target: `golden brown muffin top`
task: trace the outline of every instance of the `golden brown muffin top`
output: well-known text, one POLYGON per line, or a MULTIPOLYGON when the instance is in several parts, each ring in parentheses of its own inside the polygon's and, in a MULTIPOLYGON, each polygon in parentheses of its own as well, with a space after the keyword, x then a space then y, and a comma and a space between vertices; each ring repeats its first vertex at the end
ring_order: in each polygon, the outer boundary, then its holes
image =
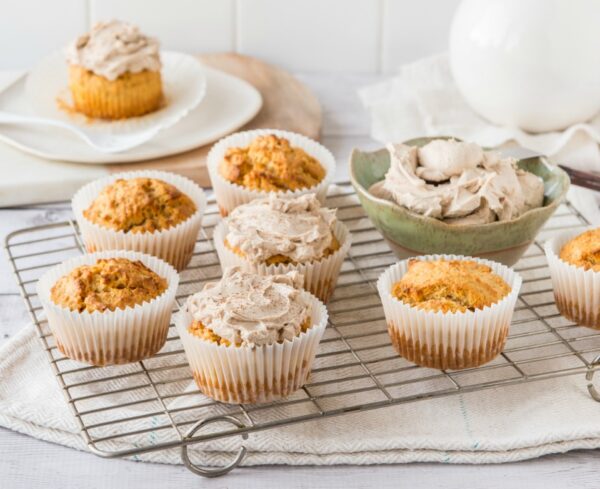
POLYGON ((325 169, 317 160, 299 148, 292 147, 287 139, 273 135, 258 136, 247 148, 229 148, 220 164, 219 169, 220 174, 227 180, 250 189, 266 191, 279 191, 294 190, 312 187, 322 181, 325 176, 325 169))
POLYGON ((497 302, 507 295, 511 290, 510 286, 488 266, 474 261, 466 260, 449 260, 423 261, 415 259, 409 261, 408 271, 399 282, 395 283, 392 289, 392 295, 404 302, 421 309, 434 311, 451 312, 465 312, 469 310, 482 309, 497 302))
POLYGON ((167 281, 139 261, 134 261, 124 258, 98 259, 95 264, 79 266, 58 280, 51 289, 51 299, 56 304, 79 312, 110 311, 131 307, 156 298, 167 289, 167 281))
POLYGON ((104 188, 88 208, 83 213, 84 217, 94 223, 114 230, 135 233, 160 231, 174 226, 184 221, 196 212, 196 206, 192 200, 174 186, 164 181, 152 178, 141 177, 128 179, 119 179, 104 188))
POLYGON ((577 236, 564 245, 560 251, 560 258, 565 261, 575 266, 584 268, 586 270, 592 270, 600 273, 600 228, 596 228, 585 232, 577 236))

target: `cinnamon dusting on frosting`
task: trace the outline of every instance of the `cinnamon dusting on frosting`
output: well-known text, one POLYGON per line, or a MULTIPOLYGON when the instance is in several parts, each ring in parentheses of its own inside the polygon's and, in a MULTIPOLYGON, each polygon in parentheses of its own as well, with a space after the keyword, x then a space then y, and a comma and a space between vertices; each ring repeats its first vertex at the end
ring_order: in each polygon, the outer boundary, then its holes
POLYGON ((415 213, 443 220, 450 224, 476 224, 515 219, 530 209, 543 206, 544 186, 541 178, 517 167, 514 158, 501 158, 498 153, 484 150, 474 143, 438 139, 420 148, 403 144, 388 144, 391 163, 384 180, 373 185, 369 190, 373 195, 389 199, 415 213))
MULTIPOLYGON (((291 340, 302 332, 311 313, 311 305, 307 296, 301 289, 303 281, 302 275, 296 272, 290 272, 282 275, 262 276, 242 271, 237 268, 225 269, 222 279, 218 282, 206 284, 203 290, 189 297, 186 304, 186 308, 193 318, 195 324, 200 323, 211 331, 217 338, 225 340, 220 344, 250 347, 268 345, 287 340, 291 340)), ((194 335, 194 328, 190 325, 189 331, 194 335)))
POLYGON ((161 65, 159 54, 159 44, 157 40, 146 36, 134 25, 116 20, 108 22, 99 22, 94 25, 90 32, 77 38, 66 50, 67 61, 71 64, 80 66, 109 80, 114 80, 125 73, 138 73, 146 70, 151 71, 160 71, 161 65))
POLYGON ((314 194, 307 194, 294 198, 282 198, 272 194, 267 198, 254 200, 233 210, 226 220, 228 229, 226 240, 228 246, 235 250, 239 250, 244 257, 254 263, 266 262, 273 257, 284 257, 296 263, 319 260, 340 246, 333 234, 332 229, 336 222, 336 211, 322 206, 314 194))

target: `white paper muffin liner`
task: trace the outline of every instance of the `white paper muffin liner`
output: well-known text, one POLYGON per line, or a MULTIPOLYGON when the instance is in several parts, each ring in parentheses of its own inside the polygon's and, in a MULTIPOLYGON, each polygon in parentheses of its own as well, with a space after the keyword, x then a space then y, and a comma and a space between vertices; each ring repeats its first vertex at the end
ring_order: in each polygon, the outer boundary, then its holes
POLYGON ((48 270, 37 283, 37 293, 46 314, 49 326, 55 338, 58 349, 66 356, 74 360, 98 366, 129 363, 150 357, 160 350, 166 341, 172 310, 179 281, 179 276, 174 268, 162 260, 142 253, 130 251, 105 251, 80 256, 66 261, 48 270), (149 301, 130 307, 111 311, 77 312, 56 304, 51 299, 50 292, 53 285, 62 277, 78 266, 94 264, 99 258, 120 258, 141 262, 167 281, 168 287, 161 295, 149 301))
POLYGON ((120 249, 137 251, 159 257, 171 264, 178 270, 183 270, 190 261, 206 207, 206 198, 202 189, 192 181, 182 176, 167 172, 148 170, 119 173, 91 182, 80 189, 74 196, 72 200, 72 207, 86 247, 89 252, 120 249), (196 212, 186 220, 170 228, 153 232, 132 233, 114 230, 94 223, 85 218, 83 213, 92 203, 104 188, 120 178, 128 179, 144 177, 162 180, 174 186, 187 195, 195 204, 197 208, 196 212))
POLYGON ((315 193, 321 203, 325 203, 326 194, 335 172, 335 159, 329 150, 315 141, 302 135, 286 131, 271 129, 260 129, 235 133, 222 139, 213 146, 207 157, 207 167, 221 215, 225 216, 238 206, 258 198, 264 198, 273 192, 258 190, 252 190, 231 182, 222 177, 217 168, 223 159, 228 148, 235 147, 248 147, 256 137, 272 134, 287 139, 293 147, 301 148, 308 154, 316 159, 325 169, 325 176, 321 182, 314 186, 293 191, 275 192, 278 195, 286 197, 295 197, 309 193, 315 193))
POLYGON ((224 243, 228 230, 226 222, 222 221, 215 228, 213 234, 214 243, 222 268, 239 267, 246 271, 253 272, 263 276, 270 275, 284 274, 291 271, 296 271, 304 275, 304 289, 310 292, 326 303, 332 297, 342 265, 351 245, 351 236, 346 226, 338 220, 335 224, 333 232, 340 244, 340 248, 330 255, 318 261, 296 264, 286 264, 268 265, 264 263, 254 263, 240 256, 227 247, 224 243))
POLYGON ((403 302, 392 295, 393 285, 400 280, 408 270, 409 260, 401 261, 390 267, 380 276, 377 285, 382 302, 389 333, 394 347, 400 355, 410 361, 422 366, 440 369, 458 369, 475 367, 484 364, 496 357, 503 349, 522 282, 521 277, 511 269, 501 264, 483 259, 452 255, 425 255, 417 258, 424 261, 447 260, 471 260, 487 265, 511 286, 511 292, 497 303, 475 311, 441 313, 419 309, 403 302))
POLYGON ((194 319, 185 306, 176 314, 175 323, 180 337, 196 384, 205 395, 224 403, 264 403, 286 397, 303 386, 307 382, 319 343, 323 335, 327 324, 328 316, 325 306, 315 297, 303 291, 310 299, 312 306, 311 318, 312 326, 290 341, 257 347, 244 347, 226 346, 204 340, 192 334, 188 330, 194 319))
POLYGON ((567 242, 588 230, 595 229, 594 226, 583 230, 567 231, 545 242, 545 251, 549 265, 556 303, 561 314, 570 320, 580 325, 600 330, 600 273, 592 270, 585 270, 560 259, 560 251, 567 242))

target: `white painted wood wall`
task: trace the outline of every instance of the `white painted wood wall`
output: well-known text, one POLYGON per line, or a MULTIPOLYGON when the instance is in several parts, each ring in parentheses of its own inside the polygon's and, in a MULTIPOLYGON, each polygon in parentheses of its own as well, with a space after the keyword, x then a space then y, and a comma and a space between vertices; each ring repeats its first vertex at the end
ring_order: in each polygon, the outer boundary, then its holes
POLYGON ((295 71, 372 73, 393 72, 400 64, 446 49, 449 24, 459 0, 0 0, 0 69, 28 69, 47 53, 61 48, 73 38, 84 32, 96 21, 116 18, 137 23, 146 32, 159 38, 165 48, 195 53, 204 52, 233 51, 253 55, 295 71))

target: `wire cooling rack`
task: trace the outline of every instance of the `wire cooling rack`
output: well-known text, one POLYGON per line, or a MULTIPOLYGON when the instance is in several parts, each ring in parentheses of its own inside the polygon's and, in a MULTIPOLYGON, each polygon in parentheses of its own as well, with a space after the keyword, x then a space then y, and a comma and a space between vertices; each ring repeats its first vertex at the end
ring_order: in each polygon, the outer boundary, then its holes
MULTIPOLYGON (((562 205, 515 268, 522 274, 524 280, 505 349, 495 360, 479 368, 456 371, 441 371, 418 367, 402 358, 392 349, 375 283, 380 273, 397 259, 364 213, 350 185, 344 184, 333 189, 328 198, 328 207, 338 207, 338 216, 352 231, 353 243, 349 256, 344 263, 336 291, 328 306, 330 320, 307 385, 287 399, 263 405, 225 405, 204 397, 194 384, 175 327, 171 325, 166 346, 154 357, 135 364, 98 368, 73 362, 58 351, 35 292, 36 281, 49 267, 84 251, 76 223, 69 221, 16 231, 6 237, 6 249, 27 306, 48 356, 48 360, 90 450, 103 457, 126 457, 161 450, 179 448, 183 462, 193 472, 206 476, 222 475, 237 466, 246 454, 241 446, 232 462, 224 454, 217 469, 190 461, 188 446, 202 442, 214 447, 224 446, 228 438, 301 422, 431 398, 576 374, 586 374, 590 394, 598 402, 600 397, 592 385, 592 377, 600 362, 600 332, 575 325, 561 316, 555 306, 549 274, 541 243, 555 232, 563 229, 585 226, 588 222, 568 203, 562 205)), ((182 273, 177 299, 180 306, 189 294, 199 290, 205 282, 219 279, 221 271, 211 238, 213 229, 220 217, 212 200, 190 266, 182 273)))

